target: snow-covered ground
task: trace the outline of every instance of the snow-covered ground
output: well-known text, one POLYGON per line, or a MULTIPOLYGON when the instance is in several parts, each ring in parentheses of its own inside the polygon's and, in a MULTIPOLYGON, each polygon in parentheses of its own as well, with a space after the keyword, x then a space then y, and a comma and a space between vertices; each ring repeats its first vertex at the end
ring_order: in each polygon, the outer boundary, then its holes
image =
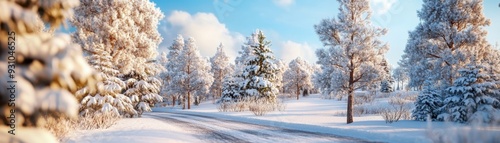
MULTIPOLYGON (((263 116, 256 116, 252 113, 248 111, 244 112, 219 112, 215 104, 210 101, 205 102, 198 106, 192 106, 192 110, 184 110, 177 108, 168 107, 154 108, 152 113, 147 113, 141 118, 123 119, 108 129, 81 131, 73 132, 65 142, 176 142, 211 142, 208 140, 203 140, 204 137, 200 137, 200 131, 193 131, 190 126, 180 125, 179 121, 191 124, 200 123, 194 127, 205 132, 217 132, 213 135, 226 135, 238 138, 238 136, 244 137, 248 135, 232 133, 242 131, 241 128, 235 129, 237 127, 244 127, 247 122, 250 129, 260 125, 282 130, 287 129, 298 131, 313 132, 320 134, 330 134, 364 140, 380 142, 392 142, 396 143, 407 142, 432 142, 426 135, 426 131, 429 123, 409 120, 400 120, 399 122, 387 123, 378 115, 363 115, 354 117, 354 123, 350 124, 346 124, 346 119, 345 115, 338 114, 345 111, 346 105, 345 101, 330 100, 322 99, 317 95, 313 95, 308 97, 303 97, 299 100, 290 99, 285 101, 286 107, 286 111, 277 111, 271 112, 263 116), (224 124, 224 121, 235 125, 217 126, 217 124, 224 124), (215 123, 219 118, 222 122, 215 123)), ((447 127, 459 127, 463 124, 436 122, 432 122, 432 130, 442 133, 448 133, 447 127)), ((258 133, 273 134, 274 129, 257 128, 258 133)), ((387 104, 387 99, 376 99, 374 104, 387 104)), ((500 133, 500 128, 489 129, 495 133, 500 133)), ((263 141, 262 140, 247 140, 251 142, 263 141)), ((301 139, 308 138, 307 135, 301 139)))
MULTIPOLYGON (((286 111, 277 111, 271 112, 263 116, 255 116, 251 111, 241 112, 219 112, 215 104, 211 102, 205 102, 197 106, 192 106, 192 110, 185 110, 169 107, 152 109, 156 112, 187 112, 194 114, 235 120, 265 125, 276 126, 287 128, 324 133, 331 133, 339 135, 363 139, 372 141, 391 142, 399 143, 402 142, 431 142, 426 135, 426 130, 428 126, 428 122, 424 122, 409 120, 402 120, 392 123, 386 123, 380 115, 363 115, 354 117, 354 123, 346 124, 346 116, 338 114, 346 111, 346 101, 330 100, 322 99, 317 95, 312 95, 307 97, 301 97, 300 100, 289 99, 285 101, 286 107, 286 111)), ((431 126, 433 130, 443 130, 449 127, 463 126, 461 124, 438 122, 432 122, 431 126)), ((387 103, 387 99, 376 99, 374 105, 378 103, 382 105, 387 103)))
POLYGON ((119 121, 114 125, 107 129, 87 130, 82 130, 71 132, 63 142, 74 143, 140 143, 144 142, 151 143, 184 143, 182 142, 188 143, 203 142, 199 139, 194 137, 192 133, 179 127, 172 124, 168 124, 159 120, 151 118, 124 118, 119 121))

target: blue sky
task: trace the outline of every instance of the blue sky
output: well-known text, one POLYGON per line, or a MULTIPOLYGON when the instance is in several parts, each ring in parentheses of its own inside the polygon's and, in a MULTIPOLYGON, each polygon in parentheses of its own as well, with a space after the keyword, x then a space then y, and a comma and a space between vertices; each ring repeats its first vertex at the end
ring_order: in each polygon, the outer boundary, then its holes
MULTIPOLYGON (((288 61, 299 56, 311 62, 317 61, 313 51, 319 48, 323 48, 322 44, 312 27, 322 19, 336 17, 338 10, 338 2, 334 0, 212 0, 153 0, 164 13, 165 18, 160 25, 160 31, 164 39, 159 51, 167 51, 166 47, 170 45, 177 34, 187 37, 194 37, 203 56, 213 56, 219 43, 223 42, 226 51, 231 58, 235 57, 245 38, 257 29, 263 30, 272 44, 272 49, 277 57, 288 61)), ((416 13, 421 7, 423 1, 417 0, 406 1, 398 0, 371 0, 372 16, 372 24, 389 29, 388 34, 380 38, 391 46, 386 56, 392 66, 396 66, 403 52, 408 36, 408 31, 413 30, 419 21, 416 13)), ((500 41, 500 16, 495 16, 500 13, 499 1, 488 0, 484 1, 484 13, 493 23, 487 28, 488 34, 487 40, 493 44, 500 41)))

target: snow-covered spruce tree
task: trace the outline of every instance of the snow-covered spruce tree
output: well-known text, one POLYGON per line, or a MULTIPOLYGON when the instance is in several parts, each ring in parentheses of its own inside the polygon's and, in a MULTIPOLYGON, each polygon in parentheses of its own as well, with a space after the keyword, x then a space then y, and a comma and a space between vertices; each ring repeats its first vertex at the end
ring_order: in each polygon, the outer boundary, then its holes
POLYGON ((288 93, 292 93, 296 95, 297 100, 299 100, 299 95, 305 91, 311 90, 313 86, 312 83, 312 73, 309 73, 312 71, 310 66, 306 61, 299 57, 295 58, 297 59, 292 60, 289 64, 288 68, 284 74, 283 78, 285 79, 285 83, 284 86, 288 93))
MULTIPOLYGON (((173 78, 177 76, 181 72, 177 72, 181 69, 182 64, 178 61, 182 60, 180 56, 185 46, 185 42, 184 38, 180 35, 177 35, 177 37, 173 42, 173 44, 169 47, 168 48, 169 52, 167 56, 168 61, 165 67, 168 70, 166 74, 166 91, 167 97, 170 97, 172 100, 172 106, 175 106, 177 100, 180 100, 180 94, 177 94, 181 92, 179 86, 173 83, 173 78)), ((180 102, 177 103, 180 104, 180 102)))
MULTIPOLYGON (((161 84, 157 84, 158 79, 150 79, 155 77, 159 70, 159 66, 152 62, 156 56, 157 52, 156 50, 159 44, 163 40, 157 30, 157 26, 160 20, 163 16, 162 12, 152 3, 147 0, 117 1, 110 0, 94 1, 84 0, 80 6, 75 9, 76 13, 72 22, 76 29, 74 36, 75 41, 82 45, 87 54, 92 55, 93 48, 102 48, 102 52, 107 52, 112 58, 111 62, 120 73, 117 77, 127 82, 123 94, 127 96, 136 110, 147 111, 151 103, 160 101, 161 97, 157 95, 157 91, 153 91, 146 93, 139 93, 142 88, 138 89, 138 86, 145 86, 144 81, 150 85, 159 87, 151 87, 148 89, 159 89, 161 84)), ((106 102, 113 102, 109 97, 106 102)), ((92 96, 100 95, 104 93, 97 93, 92 96)))
POLYGON ((439 89, 443 90, 452 85, 454 81, 458 76, 458 69, 464 68, 467 64, 471 63, 470 58, 474 52, 478 61, 482 62, 491 47, 485 39, 487 33, 483 28, 489 25, 490 21, 483 15, 483 5, 482 0, 467 1, 457 0, 436 1, 434 0, 424 0, 422 9, 417 12, 421 22, 414 31, 409 33, 409 39, 403 57, 403 65, 409 72, 410 79, 409 84, 410 87, 420 87, 428 77, 433 77, 434 83, 438 84, 439 89))
POLYGON ((56 29, 66 18, 71 17, 73 8, 80 3, 76 0, 50 0, 40 1, 27 0, 23 1, 0 1, 0 26, 0 70, 0 116, 2 124, 0 126, 0 142, 24 142, 37 143, 58 142, 53 135, 43 129, 36 127, 43 127, 45 117, 78 117, 78 103, 73 94, 79 88, 88 85, 92 86, 88 90, 98 90, 95 86, 99 79, 97 75, 87 63, 84 58, 81 49, 77 44, 72 44, 70 35, 57 33, 55 34, 42 31, 44 24, 50 24, 51 28, 56 29))
POLYGON ((412 110, 412 116, 415 120, 422 121, 426 121, 428 116, 433 120, 437 118, 438 114, 440 113, 438 109, 442 107, 442 100, 440 94, 441 93, 436 92, 436 88, 435 90, 434 85, 431 81, 434 81, 432 80, 426 80, 424 83, 423 87, 423 91, 419 94, 415 103, 415 109, 412 110))
POLYGON ((230 63, 229 62, 229 58, 224 51, 224 47, 221 43, 217 49, 217 51, 215 55, 210 59, 211 65, 211 73, 213 73, 214 82, 210 88, 210 93, 214 97, 212 97, 215 102, 216 97, 218 99, 222 97, 223 87, 224 80, 226 76, 232 76, 230 75, 233 71, 233 70, 230 63))
POLYGON ((262 100, 267 103, 276 103, 276 97, 279 92, 275 84, 277 78, 276 75, 279 69, 275 63, 275 59, 273 54, 269 46, 270 42, 265 39, 266 38, 263 32, 257 29, 257 34, 258 42, 250 46, 253 54, 249 56, 246 62, 244 63, 246 67, 245 67, 241 77, 243 77, 243 80, 240 84, 241 89, 243 90, 243 94, 244 98, 255 100, 262 100))
POLYGON ((185 104, 187 104, 187 109, 191 109, 192 98, 199 98, 208 94, 209 88, 214 80, 212 73, 210 73, 210 66, 208 61, 199 54, 198 48, 195 43, 194 38, 189 38, 187 41, 178 58, 177 61, 181 66, 176 70, 177 73, 174 77, 173 75, 171 84, 177 86, 179 90, 176 90, 176 94, 185 96, 185 104))
POLYGON ((232 76, 226 76, 223 81, 222 89, 222 93, 221 98, 219 101, 220 102, 236 102, 240 101, 241 97, 241 93, 239 83, 235 82, 235 81, 232 76))
POLYGON ((347 119, 347 123, 353 123, 353 101, 354 91, 380 82, 383 72, 383 67, 381 64, 384 58, 384 54, 387 50, 388 46, 377 39, 380 36, 386 33, 385 29, 376 28, 372 26, 370 21, 371 13, 369 6, 369 0, 337 0, 340 4, 339 13, 337 19, 324 19, 319 24, 314 26, 321 40, 328 49, 323 49, 316 52, 319 61, 318 62, 322 67, 322 77, 327 77, 322 79, 330 80, 329 87, 322 85, 322 89, 326 88, 328 92, 348 93, 347 119))
POLYGON ((167 78, 168 74, 168 70, 166 68, 168 61, 167 54, 164 52, 163 51, 157 59, 158 63, 162 66, 162 69, 158 77, 162 82, 162 84, 159 95, 163 97, 163 102, 167 102, 171 100, 168 100, 168 96, 167 91, 168 93, 167 86, 168 85, 167 82, 168 82, 167 78))
MULTIPOLYGON (((84 116, 88 114, 95 114, 93 113, 102 114, 108 114, 112 116, 117 116, 126 114, 133 115, 138 114, 134 108, 130 99, 121 93, 126 87, 125 82, 122 81, 118 76, 120 73, 112 63, 112 58, 109 53, 105 52, 102 46, 97 46, 86 52, 92 53, 87 58, 88 63, 93 66, 95 70, 99 72, 102 78, 101 82, 97 83, 98 87, 97 92, 90 92, 89 87, 85 87, 76 92, 75 95, 80 102, 80 115, 84 116)), ((88 46, 89 44, 84 45, 88 46)))
POLYGON ((381 64, 382 64, 384 70, 382 80, 380 86, 380 91, 385 93, 389 93, 394 91, 393 87, 392 86, 394 82, 394 80, 391 75, 391 71, 392 69, 391 67, 385 58, 384 59, 381 64))
POLYGON ((496 98, 493 98, 494 95, 500 94, 500 88, 494 82, 489 75, 484 73, 484 66, 473 64, 466 66, 468 67, 459 70, 460 77, 454 81, 454 85, 447 89, 451 96, 446 98, 444 101, 445 108, 449 111, 441 114, 438 118, 442 120, 448 119, 455 122, 467 122, 478 121, 487 123, 492 121, 496 117, 494 117, 499 111, 498 106, 500 103, 496 98))

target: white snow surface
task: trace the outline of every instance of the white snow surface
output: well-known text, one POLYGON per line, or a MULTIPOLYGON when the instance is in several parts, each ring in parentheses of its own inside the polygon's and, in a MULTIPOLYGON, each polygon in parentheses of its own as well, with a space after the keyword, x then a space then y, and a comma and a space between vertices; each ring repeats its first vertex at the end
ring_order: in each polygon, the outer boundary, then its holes
POLYGON ((142 118, 124 118, 120 120, 114 125, 107 129, 87 130, 81 130, 70 133, 67 138, 62 142, 73 143, 140 143, 144 142, 151 143, 190 143, 203 142, 192 135, 192 133, 174 125, 171 125, 161 121, 152 118, 148 118, 143 116, 142 118))
MULTIPOLYGON (((403 142, 408 143, 416 142, 421 143, 432 142, 426 136, 427 122, 408 120, 402 120, 390 124, 385 122, 380 115, 363 115, 354 117, 354 123, 346 124, 346 119, 345 115, 339 115, 338 112, 344 112, 346 108, 346 102, 344 101, 321 99, 319 95, 312 95, 308 97, 303 97, 299 100, 289 99, 285 101, 286 107, 286 111, 277 111, 271 112, 263 116, 256 116, 251 112, 219 112, 216 105, 210 101, 202 103, 198 106, 192 106, 192 110, 183 110, 176 107, 159 107, 153 108, 153 112, 146 114, 141 118, 126 118, 119 121, 118 123, 107 129, 82 131, 78 131, 71 134, 65 142, 162 142, 203 142, 191 132, 184 130, 180 127, 168 124, 159 120, 150 117, 147 115, 164 114, 160 112, 164 112, 199 115, 255 124, 274 127, 313 132, 331 134, 342 136, 357 138, 370 141, 380 142, 399 143, 403 142)), ((464 125, 456 123, 432 122, 432 130, 442 133, 446 133, 448 127, 460 127, 464 125)), ((387 102, 384 98, 375 100, 382 105, 387 102)), ((494 132, 500 132, 498 128, 494 132)))

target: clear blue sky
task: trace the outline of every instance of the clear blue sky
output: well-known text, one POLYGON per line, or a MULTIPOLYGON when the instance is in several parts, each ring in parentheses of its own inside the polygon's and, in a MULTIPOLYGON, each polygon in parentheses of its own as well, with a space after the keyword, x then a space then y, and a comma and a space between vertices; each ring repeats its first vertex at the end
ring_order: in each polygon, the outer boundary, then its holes
MULTIPOLYGON (((338 12, 338 2, 334 0, 217 0, 153 0, 164 13, 165 17, 160 26, 160 30, 164 39, 160 51, 166 51, 166 47, 171 44, 176 35, 180 34, 186 37, 193 37, 199 42, 198 46, 203 56, 212 56, 220 41, 225 45, 228 52, 233 59, 244 38, 257 29, 263 30, 273 44, 272 48, 278 58, 289 60, 299 55, 311 62, 315 62, 314 50, 323 47, 313 27, 315 24, 319 23, 321 19, 335 17, 338 12)), ((371 0, 372 12, 372 24, 389 29, 388 34, 380 39, 390 44, 390 49, 386 56, 394 68, 400 59, 407 41, 408 31, 413 30, 419 21, 416 13, 421 7, 423 1, 417 0, 406 1, 398 0, 371 0)), ((484 14, 491 20, 492 24, 486 28, 488 32, 488 41, 493 44, 500 41, 500 8, 497 0, 485 0, 484 5, 484 14)))

